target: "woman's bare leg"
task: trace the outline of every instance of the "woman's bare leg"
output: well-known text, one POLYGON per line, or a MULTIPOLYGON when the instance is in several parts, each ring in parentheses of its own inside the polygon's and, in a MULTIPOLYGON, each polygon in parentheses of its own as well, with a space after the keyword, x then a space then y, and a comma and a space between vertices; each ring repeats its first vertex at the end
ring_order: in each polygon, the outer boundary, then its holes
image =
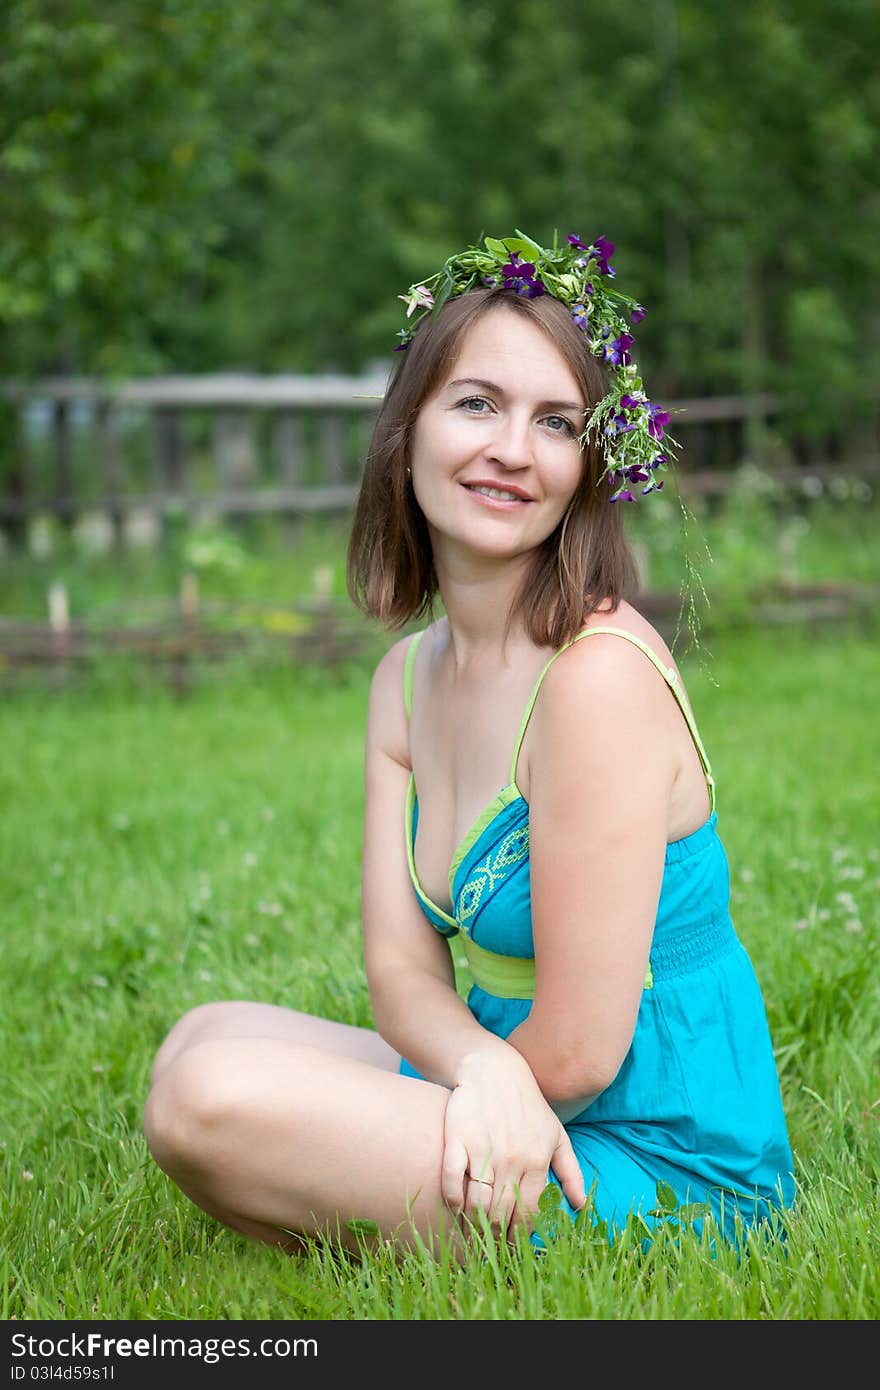
POLYGON ((205 1006, 186 1015, 169 1035, 158 1055, 144 1119, 147 1139, 156 1161, 194 1202, 222 1222, 254 1238, 295 1250, 299 1236, 325 1231, 353 1250, 364 1240, 345 1225, 355 1219, 375 1222, 381 1234, 410 1245, 415 1231, 428 1242, 443 1232, 456 1245, 457 1224, 441 1199, 440 1172, 447 1089, 397 1074, 398 1056, 374 1033, 273 1006, 243 1003, 205 1006))
POLYGON ((167 1066, 192 1045, 208 1041, 235 1038, 262 1038, 300 1042, 342 1055, 360 1059, 380 1068, 397 1071, 400 1057, 375 1031, 330 1020, 285 1007, 250 1001, 230 1001, 200 1005, 190 1010, 175 1024, 159 1049, 152 1067, 151 1084, 155 1083, 167 1066))

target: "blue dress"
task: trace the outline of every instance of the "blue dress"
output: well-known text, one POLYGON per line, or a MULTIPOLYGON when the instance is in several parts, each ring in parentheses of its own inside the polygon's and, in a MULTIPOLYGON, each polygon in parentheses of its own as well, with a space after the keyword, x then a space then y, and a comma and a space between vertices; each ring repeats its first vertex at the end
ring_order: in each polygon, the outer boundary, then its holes
MULTIPOLYGON (((793 1164, 771 1039, 759 983, 731 919, 729 865, 718 831, 714 782, 705 750, 673 668, 667 668, 646 644, 621 628, 591 627, 572 640, 607 632, 631 641, 652 661, 675 695, 697 747, 710 792, 710 818, 690 835, 668 844, 646 978, 631 1045, 614 1081, 565 1127, 581 1165, 594 1219, 604 1220, 611 1234, 636 1212, 652 1227, 660 1183, 668 1186, 680 1204, 709 1203, 723 1234, 734 1239, 738 1215, 745 1228, 794 1203, 793 1164)), ((566 643, 548 660, 532 692, 516 740, 509 780, 469 830, 454 855, 449 876, 451 915, 430 900, 419 883, 413 859, 419 804, 412 775, 407 796, 405 829, 410 877, 425 916, 444 937, 459 935, 474 982, 466 1000, 475 1018, 490 1032, 505 1038, 529 1013, 535 984, 529 865, 529 808, 514 780, 521 742, 547 668, 572 643, 566 643)), ((404 692, 407 715, 411 710, 413 657, 423 632, 417 632, 407 648, 404 692)), ((420 1074, 403 1058, 400 1071, 413 1077, 420 1074)))

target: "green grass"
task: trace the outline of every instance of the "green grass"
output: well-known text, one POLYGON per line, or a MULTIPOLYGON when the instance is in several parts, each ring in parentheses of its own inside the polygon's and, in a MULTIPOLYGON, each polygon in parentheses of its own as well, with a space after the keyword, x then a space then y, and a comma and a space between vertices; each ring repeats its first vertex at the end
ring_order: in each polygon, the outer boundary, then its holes
POLYGON ((528 1246, 502 1251, 478 1243, 464 1267, 417 1252, 398 1262, 384 1248, 357 1261, 316 1242, 296 1260, 247 1241, 212 1222, 182 1197, 148 1158, 140 1125, 151 1055, 174 1018, 194 1003, 229 997, 259 998, 363 1025, 372 1022, 360 952, 358 909, 362 791, 361 762, 369 664, 351 663, 335 673, 292 669, 232 670, 176 700, 163 682, 93 683, 61 693, 22 690, 1 704, 0 831, 4 1079, 0 1103, 3 1319, 640 1319, 875 1319, 880 1311, 878 1064, 880 1001, 877 689, 880 666, 875 632, 830 628, 726 631, 710 638, 708 664, 685 657, 684 673, 717 778, 719 825, 730 859, 734 918, 763 984, 802 1192, 785 1250, 774 1240, 751 1244, 744 1258, 668 1230, 646 1251, 632 1238, 608 1247, 568 1231, 541 1258, 528 1246))

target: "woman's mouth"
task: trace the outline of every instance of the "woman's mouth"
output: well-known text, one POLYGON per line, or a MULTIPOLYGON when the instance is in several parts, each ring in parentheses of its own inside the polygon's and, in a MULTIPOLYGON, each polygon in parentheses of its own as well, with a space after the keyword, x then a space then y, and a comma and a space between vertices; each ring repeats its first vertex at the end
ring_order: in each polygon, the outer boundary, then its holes
POLYGON ((508 507, 526 504, 533 500, 517 491, 485 484, 464 484, 465 488, 474 495, 478 496, 495 505, 502 505, 508 507))

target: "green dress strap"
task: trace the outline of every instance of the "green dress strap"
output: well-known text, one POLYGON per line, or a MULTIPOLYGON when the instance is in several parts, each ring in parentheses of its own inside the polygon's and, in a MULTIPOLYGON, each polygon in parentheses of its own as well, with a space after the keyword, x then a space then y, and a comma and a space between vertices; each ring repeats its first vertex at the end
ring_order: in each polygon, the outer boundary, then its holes
POLYGON ((680 687, 677 673, 673 667, 666 667, 653 650, 639 638, 626 630, 608 626, 595 626, 587 629, 578 634, 551 656, 540 673, 532 692, 520 726, 513 753, 510 775, 510 783, 515 784, 518 759, 522 741, 544 678, 550 666, 569 647, 586 636, 605 634, 620 636, 634 644, 649 658, 668 684, 682 711, 701 761, 709 790, 711 811, 715 811, 715 783, 710 764, 692 713, 680 687))
POLYGON ((416 632, 410 641, 405 655, 404 676, 403 688, 405 709, 408 719, 411 715, 413 680, 413 668, 416 651, 425 629, 416 632))

